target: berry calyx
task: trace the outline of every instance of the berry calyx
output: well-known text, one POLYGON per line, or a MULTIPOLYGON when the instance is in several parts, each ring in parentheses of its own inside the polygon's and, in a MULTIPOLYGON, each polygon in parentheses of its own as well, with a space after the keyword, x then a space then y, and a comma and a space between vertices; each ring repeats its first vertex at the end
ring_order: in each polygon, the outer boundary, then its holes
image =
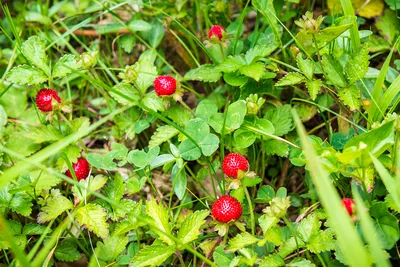
MULTIPOLYGON (((77 162, 72 165, 72 167, 74 171, 78 181, 85 179, 89 176, 90 170, 90 166, 88 162, 85 158, 81 157, 82 158, 78 158, 77 162)), ((71 178, 72 178, 72 174, 71 174, 70 170, 67 170, 65 174, 67 176, 71 178)))
POLYGON ((243 156, 237 153, 231 153, 227 155, 226 155, 223 161, 222 165, 222 169, 225 175, 226 175, 233 178, 237 178, 239 170, 244 171, 248 170, 249 164, 247 160, 244 156, 243 156))
POLYGON ((352 216, 354 212, 355 208, 355 202, 350 198, 344 198, 343 200, 342 198, 342 203, 346 209, 350 216, 352 216))
POLYGON ((225 31, 224 27, 223 27, 219 25, 213 25, 210 29, 208 33, 209 40, 210 39, 211 39, 215 36, 220 40, 222 39, 223 35, 223 34, 225 31))
POLYGON ((176 79, 171 76, 166 75, 162 75, 157 77, 154 82, 154 87, 155 91, 158 96, 166 96, 174 94, 176 90, 177 84, 176 79))
POLYGON ((47 88, 43 88, 37 93, 36 98, 36 104, 39 110, 43 112, 49 112, 53 111, 53 99, 57 101, 59 103, 61 103, 61 100, 59 96, 55 90, 47 88))
POLYGON ((231 221, 235 221, 241 217, 242 213, 242 208, 240 202, 236 199, 230 196, 226 195, 221 197, 216 200, 212 207, 211 211, 214 218, 218 221, 222 223, 227 223, 231 221))

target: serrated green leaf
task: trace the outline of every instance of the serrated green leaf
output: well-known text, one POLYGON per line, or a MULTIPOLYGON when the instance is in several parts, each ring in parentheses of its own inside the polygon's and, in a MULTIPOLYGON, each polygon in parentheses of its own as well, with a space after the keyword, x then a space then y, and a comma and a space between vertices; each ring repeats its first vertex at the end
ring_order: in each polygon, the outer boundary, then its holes
POLYGON ((334 85, 342 88, 347 86, 347 82, 345 78, 343 73, 343 69, 339 62, 332 56, 328 55, 324 55, 322 56, 322 60, 321 62, 325 72, 326 76, 325 78, 327 79, 334 85))
POLYGON ((193 241, 198 238, 200 234, 199 230, 202 225, 206 222, 205 218, 209 215, 209 211, 207 210, 199 210, 195 212, 186 217, 181 226, 178 233, 177 237, 179 241, 183 244, 186 244, 193 241))
POLYGON ((50 76, 50 69, 48 65, 48 58, 46 52, 46 40, 43 39, 38 36, 32 36, 22 44, 21 50, 23 54, 29 62, 40 69, 48 76, 50 76))
POLYGON ((313 76, 315 67, 313 61, 309 59, 303 59, 303 57, 301 53, 299 53, 296 58, 296 61, 298 66, 300 70, 308 80, 313 80, 313 76))
POLYGON ((34 127, 29 131, 25 134, 25 137, 30 139, 34 141, 39 144, 45 142, 53 141, 57 141, 64 137, 63 136, 61 132, 55 127, 53 125, 49 124, 50 125, 43 125, 38 127, 34 127))
POLYGON ((335 247, 335 242, 332 235, 331 231, 328 230, 324 231, 319 230, 316 235, 315 233, 309 241, 308 240, 307 248, 312 252, 317 254, 318 253, 326 251, 333 250, 335 247))
POLYGON ((261 240, 257 238, 250 234, 251 233, 244 232, 244 233, 236 235, 234 238, 229 241, 229 244, 227 248, 228 251, 234 252, 249 245, 251 245, 261 240))
POLYGON ((109 231, 109 226, 106 220, 106 213, 104 209, 94 204, 90 203, 76 210, 75 218, 79 225, 91 231, 99 237, 104 239, 108 237, 109 231))
POLYGON ((247 64, 251 64, 254 63, 262 58, 264 58, 271 54, 278 46, 274 43, 268 43, 270 44, 261 45, 257 45, 246 52, 245 57, 247 64))
POLYGON ((169 246, 157 244, 153 244, 153 245, 145 247, 138 252, 132 259, 131 263, 131 267, 157 266, 159 266, 174 253, 176 248, 173 246, 169 246))
POLYGON ((207 82, 217 82, 221 78, 222 74, 214 65, 209 64, 205 64, 195 69, 193 69, 186 73, 184 77, 185 80, 191 80, 207 82))
POLYGON ((355 53, 351 55, 346 64, 346 68, 345 69, 347 76, 347 78, 350 84, 354 83, 364 77, 368 70, 369 62, 369 52, 368 47, 367 45, 363 45, 360 50, 359 50, 355 53))
POLYGON ((71 54, 67 54, 65 55, 59 59, 53 68, 52 73, 52 77, 55 78, 59 78, 63 77, 72 72, 78 70, 81 66, 81 61, 75 56, 71 54))
POLYGON ((141 97, 139 92, 132 85, 125 83, 119 83, 113 87, 113 90, 109 92, 112 97, 119 103, 123 105, 128 105, 134 103, 136 103, 141 97))
POLYGON ((310 81, 306 81, 306 86, 310 95, 311 99, 314 100, 315 100, 320 90, 322 85, 322 81, 318 79, 310 81))
POLYGON ((286 265, 288 267, 315 267, 316 265, 309 260, 302 258, 296 258, 291 261, 291 262, 286 265))
POLYGON ((10 204, 10 208, 15 212, 27 217, 31 214, 33 205, 32 202, 32 198, 27 194, 23 192, 19 192, 15 194, 12 197, 10 204))
POLYGON ((351 110, 356 110, 359 108, 360 104, 361 95, 360 91, 355 85, 351 85, 349 88, 339 89, 338 94, 339 99, 343 101, 351 110))
POLYGON ((289 145, 286 143, 275 139, 271 139, 263 142, 264 150, 264 151, 266 155, 277 155, 281 157, 287 157, 289 152, 289 145))
MULTIPOLYGON (((157 204, 156 199, 152 199, 146 202, 146 214, 150 216, 153 220, 155 225, 161 232, 170 234, 171 232, 171 227, 169 224, 169 217, 167 209, 160 204, 157 204)), ((174 243, 170 238, 162 234, 159 234, 160 239, 170 245, 173 245, 174 243)))
POLYGON ((262 260, 259 265, 259 267, 278 267, 285 266, 285 262, 282 258, 282 257, 277 254, 271 254, 273 255, 269 255, 262 260))
POLYGON ((138 62, 134 64, 134 68, 138 75, 137 80, 136 78, 135 84, 138 88, 143 93, 152 85, 154 81, 157 76, 157 69, 149 57, 140 57, 139 61, 138 62))
POLYGON ((122 37, 121 38, 120 42, 122 47, 126 53, 130 54, 131 53, 136 42, 135 36, 127 34, 122 37))
POLYGON ((38 84, 43 83, 48 80, 48 78, 45 74, 44 72, 39 69, 26 65, 21 65, 16 67, 15 67, 8 72, 6 77, 7 81, 21 85, 34 85, 38 84))
POLYGON ((233 72, 239 70, 241 67, 246 65, 246 61, 239 55, 233 57, 231 56, 230 56, 227 58, 217 66, 218 69, 223 72, 233 72))
POLYGON ((232 253, 228 253, 224 250, 224 246, 218 246, 213 253, 213 258, 218 267, 229 267, 234 257, 234 254, 232 253))
POLYGON ((69 239, 65 239, 64 241, 60 242, 55 251, 54 252, 56 259, 66 262, 72 262, 80 259, 82 256, 77 247, 76 241, 71 238, 69 239))
MULTIPOLYGON (((378 30, 386 37, 390 44, 393 44, 394 41, 399 32, 399 28, 400 24, 396 16, 395 12, 389 9, 384 10, 384 15, 379 17, 379 21, 375 24, 378 30)), ((400 2, 399 4, 398 8, 399 6, 400 8, 400 2)))
POLYGON ((90 126, 90 119, 87 117, 79 117, 74 119, 70 122, 71 124, 71 129, 72 133, 76 132, 82 129, 87 128, 90 126))
POLYGON ((318 230, 320 229, 321 223, 318 219, 318 217, 312 214, 308 216, 300 222, 299 227, 298 225, 297 231, 299 235, 304 242, 308 242, 310 238, 316 234, 317 234, 318 230))
POLYGON ((279 218, 269 216, 265 214, 261 216, 260 215, 259 220, 258 218, 259 224, 263 231, 264 235, 265 236, 272 227, 276 225, 279 221, 279 218))
POLYGON ((284 86, 300 84, 306 80, 304 76, 302 74, 295 72, 290 72, 288 73, 276 83, 275 82, 275 86, 284 86))
POLYGON ((97 242, 97 245, 95 249, 95 252, 98 258, 103 261, 111 263, 111 262, 116 261, 115 260, 125 248, 128 243, 129 238, 128 237, 128 236, 121 235, 117 235, 113 234, 102 242, 97 242))
POLYGON ((250 65, 246 65, 241 67, 240 69, 240 73, 257 81, 259 81, 263 76, 265 71, 265 67, 264 63, 260 62, 255 62, 250 65))
POLYGON ((48 196, 45 200, 44 198, 44 203, 39 214, 38 215, 37 221, 40 223, 44 223, 52 220, 56 218, 60 215, 67 210, 72 209, 73 205, 71 201, 67 198, 62 195, 58 189, 52 189, 51 192, 50 196, 48 196))
POLYGON ((149 92, 151 93, 146 94, 142 101, 143 101, 143 104, 148 108, 156 112, 159 111, 164 111, 165 109, 165 107, 163 103, 163 99, 157 95, 154 91, 149 92))
POLYGON ((265 118, 269 120, 273 125, 275 129, 274 135, 279 136, 281 136, 288 133, 293 127, 293 120, 290 111, 292 106, 288 105, 284 105, 276 108, 270 109, 267 112, 264 117, 265 118))
POLYGON ((125 187, 123 179, 118 175, 116 175, 114 179, 110 179, 107 185, 104 190, 104 192, 105 196, 106 196, 116 202, 117 202, 122 199, 123 195, 125 191, 125 187))
POLYGON ((47 172, 42 170, 32 170, 34 171, 30 171, 30 179, 32 183, 34 186, 36 192, 42 192, 42 190, 48 190, 60 183, 62 179, 53 174, 47 172))
POLYGON ((175 128, 173 126, 167 125, 163 125, 165 126, 158 127, 156 131, 153 134, 149 142, 149 148, 150 148, 161 145, 163 143, 169 140, 173 137, 179 133, 179 131, 175 128))
POLYGON ((279 255, 283 258, 285 257, 297 249, 300 248, 304 247, 304 245, 305 245, 303 241, 299 239, 298 238, 296 243, 296 239, 293 237, 291 237, 282 244, 279 249, 279 255))

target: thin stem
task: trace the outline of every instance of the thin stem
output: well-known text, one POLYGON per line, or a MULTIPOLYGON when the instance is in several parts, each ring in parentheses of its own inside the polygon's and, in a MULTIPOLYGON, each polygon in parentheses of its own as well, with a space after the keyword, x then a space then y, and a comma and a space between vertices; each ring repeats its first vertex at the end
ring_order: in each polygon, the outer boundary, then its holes
POLYGON ((255 233, 255 222, 253 209, 251 200, 250 195, 246 186, 242 186, 244 187, 244 190, 249 207, 250 216, 251 226, 252 235, 256 234, 255 233))

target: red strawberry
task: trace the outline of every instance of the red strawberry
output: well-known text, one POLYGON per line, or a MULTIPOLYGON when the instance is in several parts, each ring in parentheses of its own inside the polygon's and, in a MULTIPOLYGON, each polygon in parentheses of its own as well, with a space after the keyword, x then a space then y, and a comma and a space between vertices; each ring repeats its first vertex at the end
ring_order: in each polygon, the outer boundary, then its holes
POLYGON ((155 79, 154 84, 154 89, 158 96, 162 96, 171 95, 175 93, 176 87, 176 80, 171 76, 163 75, 165 76, 159 76, 155 79))
POLYGON ((213 25, 210 29, 208 33, 209 40, 210 39, 214 36, 215 36, 220 40, 221 40, 223 36, 223 32, 225 32, 225 31, 224 27, 223 27, 219 25, 213 25))
MULTIPOLYGON (((74 164, 72 166, 75 173, 78 181, 85 179, 89 176, 90 170, 90 166, 88 162, 85 158, 82 157, 77 159, 79 160, 74 164)), ((72 174, 71 174, 70 170, 67 170, 65 174, 67 176, 71 178, 72 178, 72 174)))
POLYGON ((53 110, 53 106, 52 105, 53 99, 60 103, 62 101, 61 100, 56 91, 52 89, 47 88, 43 88, 37 93, 36 98, 36 104, 40 111, 41 110, 43 112, 49 112, 53 110))
POLYGON ((238 172, 238 170, 246 171, 248 169, 249 165, 249 164, 245 157, 239 154, 235 153, 231 153, 227 155, 226 155, 223 161, 222 165, 222 169, 225 175, 229 176, 230 177, 237 178, 238 172))
POLYGON ((235 221, 240 218, 240 217, 242 213, 242 208, 240 202, 236 199, 230 196, 226 195, 221 197, 216 200, 212 207, 211 211, 214 218, 218 221, 223 223, 227 223, 231 221, 235 221))
POLYGON ((355 202, 350 198, 344 198, 343 200, 342 198, 342 203, 347 210, 350 216, 352 216, 355 209, 355 202))

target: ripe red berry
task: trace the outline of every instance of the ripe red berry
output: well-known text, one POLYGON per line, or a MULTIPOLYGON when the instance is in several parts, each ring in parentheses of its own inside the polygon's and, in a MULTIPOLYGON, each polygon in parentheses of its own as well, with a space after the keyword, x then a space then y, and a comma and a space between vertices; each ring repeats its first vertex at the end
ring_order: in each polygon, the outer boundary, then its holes
MULTIPOLYGON (((81 157, 82 158, 78 158, 78 161, 72 165, 74 171, 76 175, 78 181, 85 179, 89 176, 90 170, 90 166, 88 162, 85 158, 81 157)), ((67 170, 65 174, 67 176, 71 178, 72 178, 72 174, 71 174, 70 170, 67 170)))
POLYGON ((214 36, 219 37, 217 38, 221 40, 223 36, 223 32, 225 32, 225 31, 224 27, 223 27, 219 25, 213 25, 210 29, 208 33, 208 37, 211 39, 214 36))
POLYGON ((230 196, 226 195, 221 197, 216 200, 212 207, 211 211, 214 218, 218 221, 223 223, 227 223, 231 221, 235 221, 241 217, 242 213, 242 208, 240 202, 236 199, 230 196))
POLYGON ((350 216, 352 216, 354 212, 355 204, 355 202, 350 198, 344 198, 343 200, 342 198, 342 203, 347 210, 350 216))
POLYGON ((175 93, 176 87, 176 80, 171 76, 163 75, 165 76, 159 76, 155 79, 154 84, 154 89, 158 96, 162 96, 171 95, 175 93))
POLYGON ((37 93, 36 98, 36 104, 40 111, 41 110, 43 112, 49 112, 53 110, 52 102, 54 98, 57 102, 59 102, 60 104, 61 100, 56 91, 52 89, 47 88, 43 88, 37 93))
POLYGON ((235 153, 231 153, 227 155, 226 155, 223 161, 222 165, 222 169, 225 175, 229 176, 230 177, 237 178, 238 172, 238 170, 246 171, 247 170, 249 166, 248 162, 245 157, 239 154, 235 153))

